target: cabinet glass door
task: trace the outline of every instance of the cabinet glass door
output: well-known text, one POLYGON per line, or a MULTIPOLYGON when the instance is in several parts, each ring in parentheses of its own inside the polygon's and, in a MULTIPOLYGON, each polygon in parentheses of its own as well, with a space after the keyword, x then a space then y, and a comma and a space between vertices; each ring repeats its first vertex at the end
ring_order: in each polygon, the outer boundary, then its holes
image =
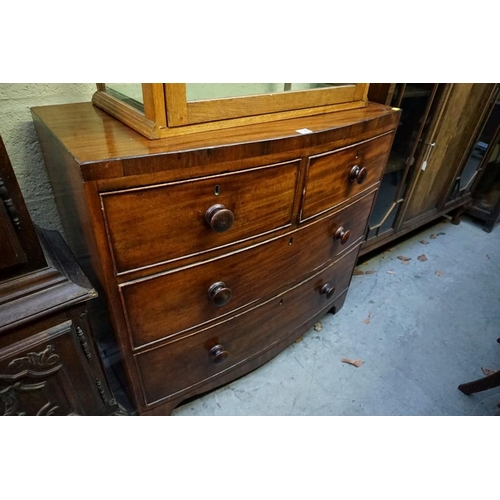
POLYGON ((421 151, 432 116, 432 106, 436 99, 439 84, 432 83, 424 84, 420 83, 408 84, 397 83, 388 92, 393 95, 389 105, 403 109, 400 121, 369 223, 367 240, 389 235, 393 233, 397 223, 397 216, 404 200, 410 178, 409 174, 421 151))
MULTIPOLYGON (((470 153, 468 158, 459 174, 456 178, 452 189, 447 199, 447 203, 458 199, 470 192, 475 180, 485 168, 491 169, 495 169, 495 163, 498 163, 498 141, 497 134, 500 121, 500 99, 497 99, 492 111, 470 153)), ((486 188, 485 182, 488 182, 488 175, 483 175, 480 182, 482 188, 486 188)))

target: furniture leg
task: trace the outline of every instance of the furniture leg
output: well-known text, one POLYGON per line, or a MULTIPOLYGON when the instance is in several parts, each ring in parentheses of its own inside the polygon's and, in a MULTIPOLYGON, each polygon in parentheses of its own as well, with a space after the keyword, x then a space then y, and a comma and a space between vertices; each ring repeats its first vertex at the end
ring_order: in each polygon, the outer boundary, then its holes
POLYGON ((458 388, 460 391, 467 395, 474 393, 480 392, 496 387, 500 386, 500 370, 492 374, 471 382, 459 385, 458 388))
POLYGON ((451 222, 452 224, 456 225, 460 224, 460 218, 462 214, 472 206, 472 202, 469 202, 453 211, 451 222))

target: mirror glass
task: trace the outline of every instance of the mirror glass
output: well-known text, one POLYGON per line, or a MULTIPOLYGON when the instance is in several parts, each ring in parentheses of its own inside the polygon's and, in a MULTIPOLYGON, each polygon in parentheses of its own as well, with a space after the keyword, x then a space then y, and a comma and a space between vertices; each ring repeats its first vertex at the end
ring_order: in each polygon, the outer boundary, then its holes
POLYGON ((144 107, 142 89, 142 83, 106 83, 106 91, 115 97, 124 102, 142 111, 144 107))
POLYGON ((355 84, 321 83, 187 83, 186 87, 187 101, 205 100, 227 98, 277 93, 292 91, 310 90, 341 86, 350 86, 355 84))

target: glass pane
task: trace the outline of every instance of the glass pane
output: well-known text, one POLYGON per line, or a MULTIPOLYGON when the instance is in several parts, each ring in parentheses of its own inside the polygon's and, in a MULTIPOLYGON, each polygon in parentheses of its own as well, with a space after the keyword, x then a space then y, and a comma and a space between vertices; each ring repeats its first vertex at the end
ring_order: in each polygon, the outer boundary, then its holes
MULTIPOLYGON (((390 211, 396 199, 401 175, 399 171, 394 171, 384 175, 370 219, 370 227, 378 226, 390 211)), ((389 220, 393 221, 395 216, 396 210, 392 210, 391 215, 387 218, 386 222, 389 220)), ((392 227, 392 221, 388 228, 384 222, 383 226, 385 230, 392 227)))
POLYGON ((486 151, 487 144, 483 143, 480 140, 475 146, 466 164, 460 177, 460 189, 464 189, 469 183, 476 171, 486 151))
MULTIPOLYGON (((406 84, 400 105, 402 113, 396 136, 391 153, 392 158, 391 162, 405 163, 409 160, 409 156, 415 148, 415 141, 419 140, 422 136, 420 133, 424 120, 429 121, 429 115, 426 116, 426 110, 435 84, 406 84)), ((394 97, 397 98, 397 90, 394 97)), ((416 157, 416 151, 412 156, 416 157)))
POLYGON ((308 90, 348 85, 355 85, 353 84, 321 83, 187 83, 186 87, 187 101, 203 100, 266 94, 285 92, 292 91, 308 90))
POLYGON ((392 228, 407 186, 408 174, 420 150, 427 127, 430 123, 431 115, 428 111, 429 104, 435 84, 396 84, 392 98, 391 105, 401 107, 402 113, 396 134, 369 223, 370 230, 369 237, 375 237, 392 228))
POLYGON ((396 204, 385 221, 382 225, 380 229, 380 234, 381 234, 392 228, 399 208, 402 204, 396 204))
POLYGON ((115 97, 126 103, 135 107, 142 111, 144 106, 143 101, 142 87, 141 83, 106 83, 106 91, 115 97))

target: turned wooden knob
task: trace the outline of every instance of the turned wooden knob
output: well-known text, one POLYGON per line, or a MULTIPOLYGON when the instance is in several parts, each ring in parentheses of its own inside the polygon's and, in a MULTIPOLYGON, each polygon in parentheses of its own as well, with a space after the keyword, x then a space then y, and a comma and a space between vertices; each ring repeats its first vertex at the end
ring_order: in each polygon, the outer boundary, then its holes
POLYGON ((320 294, 325 295, 327 299, 329 299, 333 296, 335 289, 335 287, 333 287, 328 283, 327 283, 323 285, 320 291, 320 294))
POLYGON ((232 296, 232 292, 230 288, 228 288, 224 282, 216 282, 210 286, 209 291, 208 289, 208 294, 214 305, 220 307, 226 304, 231 300, 232 296))
POLYGON ((234 215, 232 211, 228 209, 222 204, 217 204, 212 206, 206 211, 205 216, 205 220, 211 227, 215 232, 224 232, 228 230, 232 225, 234 221, 234 215))
POLYGON ((351 234, 350 230, 345 230, 344 226, 340 226, 335 233, 334 237, 336 240, 340 240, 341 244, 344 245, 349 239, 351 234))
POLYGON ((219 365, 226 361, 229 356, 229 352, 225 351, 222 345, 216 345, 210 349, 209 354, 212 360, 215 365, 219 365))
POLYGON ((352 182, 357 181, 358 184, 362 184, 366 178, 368 173, 367 169, 363 167, 358 167, 360 166, 356 165, 351 168, 349 175, 349 181, 352 182))

